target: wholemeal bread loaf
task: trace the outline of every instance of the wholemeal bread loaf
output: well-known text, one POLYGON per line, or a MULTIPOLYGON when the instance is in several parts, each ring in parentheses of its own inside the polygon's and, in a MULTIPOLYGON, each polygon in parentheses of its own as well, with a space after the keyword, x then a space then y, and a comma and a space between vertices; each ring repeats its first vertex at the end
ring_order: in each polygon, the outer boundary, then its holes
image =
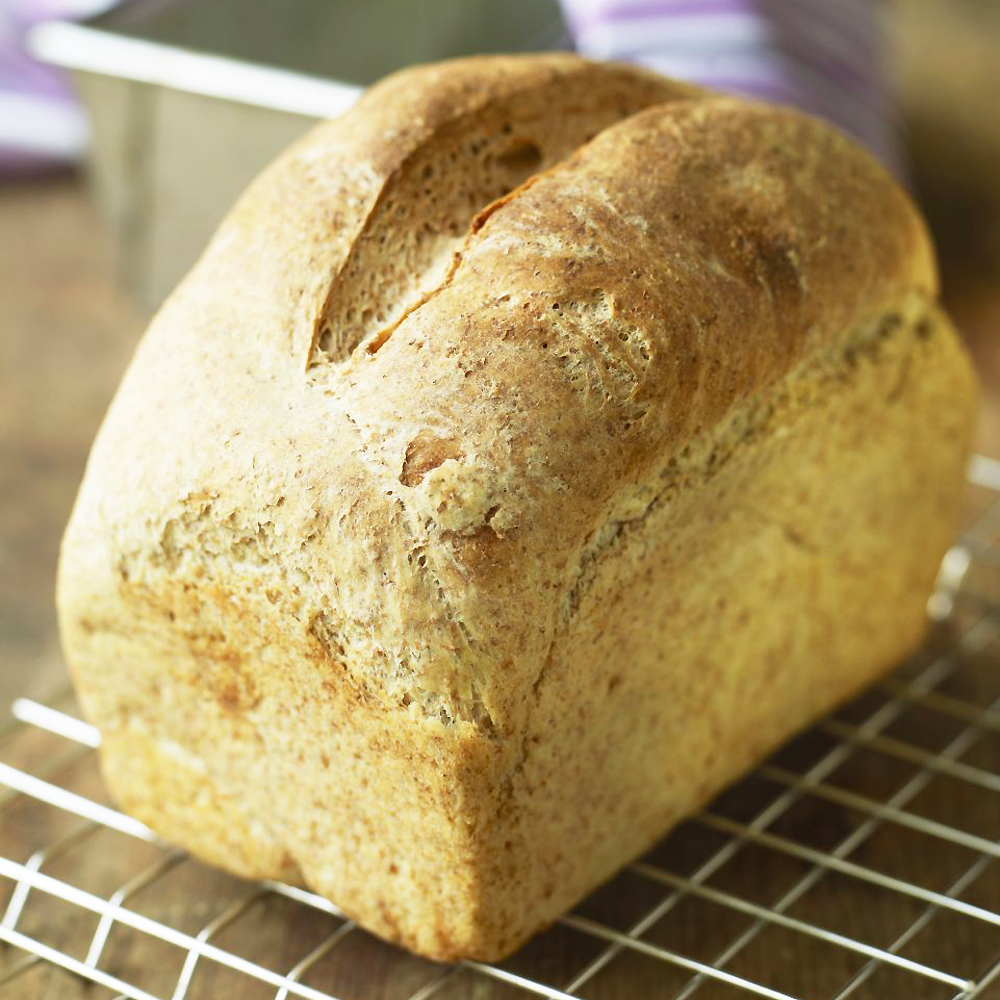
POLYGON ((935 303, 935 270, 924 226, 906 196, 874 161, 831 128, 795 112, 716 96, 633 69, 556 55, 465 60, 403 72, 374 87, 347 116, 314 130, 253 183, 144 337, 97 439, 63 546, 58 593, 63 639, 86 715, 101 728, 103 770, 117 800, 167 838, 238 874, 304 881, 376 933, 434 958, 499 958, 545 925, 791 733, 866 684, 918 642, 935 570, 952 534, 973 412, 974 378, 953 330, 935 303))

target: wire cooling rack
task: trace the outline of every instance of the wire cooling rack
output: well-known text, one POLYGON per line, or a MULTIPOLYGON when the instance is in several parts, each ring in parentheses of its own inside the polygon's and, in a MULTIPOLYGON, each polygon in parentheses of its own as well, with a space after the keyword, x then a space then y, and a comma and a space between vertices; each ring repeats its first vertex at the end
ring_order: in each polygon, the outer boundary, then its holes
POLYGON ((45 700, 18 699, 0 735, 0 997, 127 997, 136 1000, 243 1000, 257 997, 356 1000, 501 1000, 532 996, 605 1000, 767 997, 777 1000, 1000 997, 1000 461, 977 457, 970 466, 970 525, 946 559, 929 610, 936 624, 924 648, 892 676, 799 737, 504 963, 442 966, 404 953, 368 935, 325 899, 291 885, 244 882, 208 868, 162 843, 150 829, 110 806, 95 768, 99 732, 80 719, 69 687, 45 700))

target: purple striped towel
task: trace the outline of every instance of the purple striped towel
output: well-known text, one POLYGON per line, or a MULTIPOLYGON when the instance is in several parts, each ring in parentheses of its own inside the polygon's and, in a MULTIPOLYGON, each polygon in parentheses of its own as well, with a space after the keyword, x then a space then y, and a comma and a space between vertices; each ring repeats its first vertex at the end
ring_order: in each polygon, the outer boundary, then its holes
POLYGON ((83 153, 88 137, 86 118, 62 72, 53 67, 42 65, 30 57, 24 46, 25 37, 32 26, 45 20, 86 17, 112 6, 114 0, 0 0, 0 173, 20 173, 53 164, 73 162, 83 153))
POLYGON ((828 120, 860 141, 893 170, 898 167, 898 125, 885 82, 882 59, 882 13, 876 0, 561 0, 565 17, 578 51, 590 57, 636 62, 670 76, 717 89, 796 106, 828 120))

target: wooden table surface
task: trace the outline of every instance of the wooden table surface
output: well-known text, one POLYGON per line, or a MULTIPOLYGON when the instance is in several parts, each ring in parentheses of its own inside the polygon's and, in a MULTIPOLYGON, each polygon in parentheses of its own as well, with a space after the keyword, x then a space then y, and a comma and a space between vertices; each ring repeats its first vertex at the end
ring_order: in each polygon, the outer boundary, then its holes
MULTIPOLYGON (((19 694, 38 695, 51 689, 64 675, 55 628, 52 595, 58 541, 81 476, 87 450, 113 390, 147 319, 116 283, 112 250, 81 177, 61 175, 0 186, 0 599, 0 707, 19 694)), ((902 46, 909 60, 902 68, 916 153, 915 176, 941 248, 946 300, 970 346, 984 385, 983 418, 977 447, 1000 457, 1000 180, 995 174, 1000 137, 986 129, 970 139, 968 124, 956 123, 953 109, 914 67, 918 54, 936 50, 927 41, 945 29, 928 16, 909 25, 902 46)), ((0 999, 97 996, 69 977, 45 967, 0 986, 0 999)), ((367 957, 359 955, 356 976, 377 976, 378 946, 367 957)), ((983 84, 965 74, 954 84, 956 101, 983 84)), ((902 6, 931 11, 931 5, 912 0, 902 6)), ((216 992, 234 1000, 257 994, 216 992)), ((312 936, 316 928, 300 928, 301 935, 312 936)), ((9 957, 0 950, 0 966, 9 957)))

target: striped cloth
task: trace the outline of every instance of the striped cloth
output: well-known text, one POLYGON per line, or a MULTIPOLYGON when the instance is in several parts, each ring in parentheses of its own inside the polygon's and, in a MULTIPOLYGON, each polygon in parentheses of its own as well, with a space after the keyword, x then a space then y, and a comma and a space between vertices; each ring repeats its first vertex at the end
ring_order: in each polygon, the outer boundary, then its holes
POLYGON ((19 174, 53 165, 75 162, 84 151, 89 133, 86 118, 63 71, 39 63, 30 56, 25 47, 25 39, 32 26, 45 20, 91 16, 113 5, 114 0, 0 0, 0 176, 10 173, 19 174))
POLYGON ((795 106, 831 121, 863 144, 892 169, 899 170, 898 125, 885 82, 882 58, 882 11, 877 0, 561 0, 565 18, 578 51, 593 58, 636 62, 670 76, 725 91, 795 106))
MULTIPOLYGON (((877 0, 561 0, 566 21, 577 49, 589 57, 637 62, 667 75, 723 90, 796 106, 830 120, 863 143, 898 173, 897 121, 884 81, 881 58, 881 23, 877 0)), ((87 142, 87 124, 62 72, 32 61, 24 49, 24 37, 33 24, 52 17, 81 17, 115 5, 116 0, 0 0, 0 172, 46 162, 74 160, 87 142)))

